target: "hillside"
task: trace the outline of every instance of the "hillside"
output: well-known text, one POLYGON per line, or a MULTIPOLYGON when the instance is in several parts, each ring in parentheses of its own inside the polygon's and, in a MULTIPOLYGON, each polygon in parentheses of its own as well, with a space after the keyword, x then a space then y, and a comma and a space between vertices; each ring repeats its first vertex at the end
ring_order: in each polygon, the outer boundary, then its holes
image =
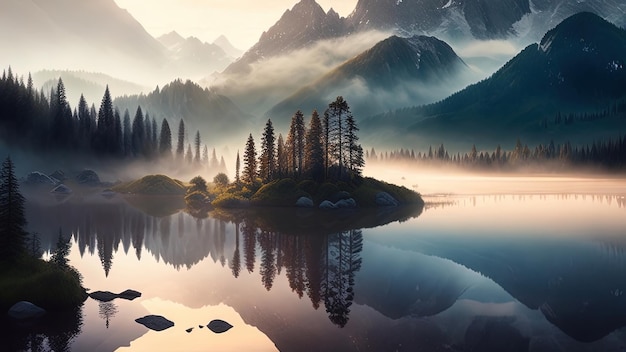
POLYGON ((465 89, 436 104, 408 109, 369 118, 361 124, 362 130, 367 133, 394 138, 402 136, 403 140, 428 136, 431 140, 463 142, 470 145, 477 142, 510 143, 519 137, 529 140, 544 142, 552 138, 570 138, 587 142, 611 132, 624 131, 624 119, 601 119, 565 126, 551 123, 558 114, 592 114, 613 108, 618 101, 626 95, 626 32, 612 24, 591 13, 580 13, 569 18, 547 33, 539 44, 530 45, 489 78, 465 89))
POLYGON ((149 175, 135 181, 118 185, 112 188, 113 190, 120 193, 142 195, 184 195, 186 191, 186 186, 181 181, 175 180, 163 175, 149 175))
POLYGON ((468 68, 449 45, 433 37, 415 36, 408 38, 391 36, 359 55, 347 61, 312 84, 301 89, 277 105, 266 114, 270 116, 289 116, 299 109, 308 112, 313 110, 324 111, 327 102, 342 94, 351 103, 352 111, 358 116, 386 111, 402 105, 408 100, 415 102, 428 103, 440 99, 461 88, 455 79, 468 72, 468 68), (435 95, 433 86, 440 88, 435 95), (390 94, 402 90, 397 94, 390 94))

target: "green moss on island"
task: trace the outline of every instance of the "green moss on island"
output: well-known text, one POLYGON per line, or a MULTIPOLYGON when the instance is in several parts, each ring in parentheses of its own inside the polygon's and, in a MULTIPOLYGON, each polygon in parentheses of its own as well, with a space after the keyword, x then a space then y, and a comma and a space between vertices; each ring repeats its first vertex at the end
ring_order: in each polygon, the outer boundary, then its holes
POLYGON ((5 263, 0 268, 0 308, 5 312, 14 304, 20 301, 27 301, 47 310, 54 311, 65 311, 81 305, 88 296, 81 284, 80 274, 72 267, 62 268, 50 262, 28 256, 24 256, 16 263, 10 265, 5 263))
POLYGON ((116 192, 141 195, 185 195, 187 187, 183 182, 176 180, 164 175, 148 175, 138 180, 114 186, 112 189, 116 192))

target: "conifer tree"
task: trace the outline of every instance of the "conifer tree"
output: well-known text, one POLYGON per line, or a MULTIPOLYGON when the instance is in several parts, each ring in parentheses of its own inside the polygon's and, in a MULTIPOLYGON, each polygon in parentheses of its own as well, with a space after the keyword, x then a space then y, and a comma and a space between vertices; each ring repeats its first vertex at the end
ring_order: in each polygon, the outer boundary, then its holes
POLYGON ((266 181, 270 181, 274 178, 275 168, 275 142, 274 129, 272 124, 271 119, 268 119, 262 136, 261 153, 259 160, 259 174, 262 179, 266 181))
POLYGON ((322 142, 322 127, 318 112, 314 110, 310 121, 310 125, 306 133, 305 154, 305 172, 315 180, 321 181, 323 177, 324 161, 322 142))
POLYGON ((200 152, 201 142, 201 138, 199 130, 198 130, 195 136, 194 146, 195 152, 195 157, 194 161, 198 164, 200 164, 201 156, 200 152))
POLYGON ((115 150, 115 120, 112 100, 107 84, 98 115, 97 131, 99 143, 98 149, 100 152, 112 154, 115 150))
POLYGON ((193 161, 193 153, 192 151, 191 144, 188 144, 187 153, 186 151, 185 159, 188 164, 191 164, 193 161))
POLYGON ((171 131, 167 119, 163 119, 161 126, 160 136, 159 141, 159 154, 160 156, 168 159, 172 157, 172 152, 171 150, 172 146, 171 135, 171 131))
POLYGON ((7 157, 3 163, 0 172, 0 261, 11 263, 16 261, 25 251, 27 236, 25 229, 27 222, 26 220, 24 206, 25 200, 19 191, 19 184, 15 174, 15 167, 10 157, 7 157))
MULTIPOLYGON (((352 114, 348 113, 346 117, 345 140, 347 163, 347 167, 354 176, 360 176, 362 168, 364 165, 363 150, 360 144, 357 143, 359 139, 357 135, 358 128, 355 120, 352 114)), ((441 159, 444 156, 442 152, 441 159)))
POLYGON ((202 164, 208 167, 209 165, 208 148, 209 147, 205 144, 203 148, 202 159, 202 164))
POLYGON ((181 119, 179 123, 178 130, 178 139, 177 143, 176 156, 178 160, 182 160, 184 157, 184 150, 185 132, 185 128, 184 121, 181 119))
POLYGON ((235 177, 235 183, 238 184, 240 183, 240 158, 239 151, 238 149, 236 158, 235 177))
POLYGON ((251 183, 255 181, 257 174, 257 167, 256 160, 257 157, 254 140, 251 133, 247 139, 246 147, 244 153, 244 167, 242 175, 242 179, 244 182, 251 183))
POLYGON ((133 122, 131 138, 132 148, 132 156, 138 157, 143 154, 144 138, 144 119, 142 110, 140 106, 137 109, 133 122))
POLYGON ((286 175, 287 165, 287 153, 285 149, 285 145, 282 134, 279 134, 277 142, 276 155, 276 174, 280 179, 286 175))
POLYGON ((130 114, 127 108, 124 113, 123 122, 123 142, 124 156, 128 157, 133 155, 132 144, 132 134, 130 114))

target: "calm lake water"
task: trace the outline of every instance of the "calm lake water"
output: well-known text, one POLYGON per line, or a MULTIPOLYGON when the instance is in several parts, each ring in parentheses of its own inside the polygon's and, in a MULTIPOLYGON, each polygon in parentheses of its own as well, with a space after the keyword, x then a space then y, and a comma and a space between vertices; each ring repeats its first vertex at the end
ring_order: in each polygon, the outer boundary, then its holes
POLYGON ((206 218, 196 218, 180 210, 181 204, 162 198, 106 199, 97 194, 27 205, 30 230, 39 232, 47 249, 55 242, 59 227, 73 236, 70 263, 83 274, 85 288, 115 292, 133 288, 144 295, 132 301, 118 299, 104 304, 88 298, 71 329, 34 336, 25 328, 14 328, 13 338, 34 339, 45 346, 53 344, 75 351, 519 351, 626 351, 626 181, 566 178, 443 178, 401 179, 396 180, 425 194, 426 208, 330 214, 287 209, 209 213, 206 218), (174 327, 161 332, 151 331, 133 320, 149 314, 163 315, 175 323, 174 327), (223 319, 235 327, 224 334, 214 334, 205 327, 212 319, 223 319))

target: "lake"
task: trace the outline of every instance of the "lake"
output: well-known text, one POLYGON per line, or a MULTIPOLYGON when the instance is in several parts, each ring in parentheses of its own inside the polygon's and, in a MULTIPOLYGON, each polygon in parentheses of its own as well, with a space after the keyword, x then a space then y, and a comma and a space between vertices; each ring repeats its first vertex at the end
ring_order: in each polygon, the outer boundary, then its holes
POLYGON ((255 211, 214 211, 199 219, 181 210, 182 204, 163 198, 105 198, 95 194, 28 204, 29 230, 41 233, 43 248, 51 249, 59 229, 72 234, 70 261, 83 275, 85 288, 118 293, 130 288, 143 294, 133 301, 118 299, 105 303, 89 298, 67 329, 13 327, 11 335, 18 343, 49 346, 77 351, 439 351, 625 351, 626 343, 626 182, 614 179, 554 177, 409 176, 397 173, 384 178, 420 190, 427 202, 425 209, 379 209, 365 212, 323 213, 289 209, 266 209, 255 211), (176 325, 162 332, 151 331, 134 320, 149 314, 163 315, 176 325), (224 334, 215 334, 204 327, 213 319, 222 319, 235 326, 224 334))

